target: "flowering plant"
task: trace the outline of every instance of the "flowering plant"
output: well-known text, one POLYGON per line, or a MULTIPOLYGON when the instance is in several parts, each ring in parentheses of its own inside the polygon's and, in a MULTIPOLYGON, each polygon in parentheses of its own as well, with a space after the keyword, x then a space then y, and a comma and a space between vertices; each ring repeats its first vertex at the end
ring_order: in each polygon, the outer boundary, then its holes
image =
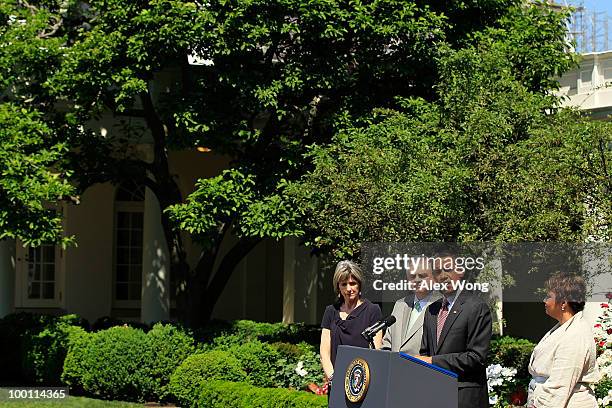
POLYGON ((277 361, 277 372, 276 374, 278 386, 285 388, 291 388, 301 390, 307 389, 310 383, 319 384, 323 384, 323 372, 320 361, 319 354, 310 347, 305 344, 300 344, 294 347, 300 349, 299 355, 289 356, 284 356, 277 361))
POLYGON ((612 349, 608 348, 596 359, 602 376, 601 379, 597 384, 595 388, 595 393, 597 397, 599 407, 612 407, 612 349))
POLYGON ((504 407, 506 406, 511 393, 516 390, 517 386, 516 380, 517 368, 505 367, 499 364, 492 364, 487 367, 486 372, 490 406, 497 408, 504 407))
POLYGON ((612 346, 612 319, 610 315, 609 304, 607 303, 601 303, 602 312, 597 319, 596 323, 594 326, 594 335, 596 343, 598 356, 599 356, 612 346))
MULTIPOLYGON (((597 350, 597 364, 600 370, 601 378, 595 388, 595 393, 598 399, 598 405, 601 407, 612 407, 612 319, 610 315, 610 305, 607 303, 601 303, 602 312, 597 319, 594 328, 594 334, 597 350)), ((611 299, 612 297, 609 293, 606 298, 611 299)))

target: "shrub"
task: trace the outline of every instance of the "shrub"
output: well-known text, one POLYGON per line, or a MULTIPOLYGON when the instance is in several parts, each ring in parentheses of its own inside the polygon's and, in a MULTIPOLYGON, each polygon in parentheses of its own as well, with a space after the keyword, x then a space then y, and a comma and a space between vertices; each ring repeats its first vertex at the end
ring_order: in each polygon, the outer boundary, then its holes
POLYGON ((30 313, 14 313, 6 316, 0 320, 0 347, 4 352, 0 354, 0 365, 3 369, 0 372, 0 379, 23 382, 27 382, 27 375, 22 368, 24 349, 24 337, 29 333, 38 333, 45 327, 52 318, 51 316, 28 314, 30 313))
POLYGON ((535 344, 525 339, 517 339, 509 336, 505 336, 491 341, 489 356, 489 364, 499 364, 504 367, 513 367, 517 369, 516 377, 519 379, 527 379, 531 377, 528 371, 528 366, 531 354, 535 346, 535 344))
POLYGON ((158 324, 146 334, 141 330, 128 327, 115 327, 92 334, 84 341, 77 342, 70 350, 66 359, 62 379, 69 385, 87 394, 107 399, 122 399, 128 401, 162 400, 168 396, 168 384, 172 373, 194 350, 193 340, 188 334, 173 326, 158 324))
POLYGON ((206 384, 211 380, 243 381, 246 380, 246 374, 242 368, 237 358, 227 351, 216 350, 200 354, 193 355, 187 358, 174 372, 171 376, 168 390, 177 402, 184 406, 195 406, 202 388, 206 384))
POLYGON ((68 329, 72 324, 88 329, 88 322, 75 315, 70 315, 59 317, 49 315, 25 313, 21 312, 9 315, 0 320, 0 346, 2 350, 11 350, 0 355, 0 379, 14 381, 22 383, 47 383, 51 385, 59 384, 59 377, 66 353, 68 329))
POLYGON ((146 366, 147 375, 151 378, 153 387, 149 392, 148 398, 162 400, 166 398, 169 394, 168 385, 172 374, 181 364, 188 357, 195 352, 194 341, 190 334, 174 326, 161 324, 157 323, 147 334, 147 350, 148 360, 146 366))
POLYGON ((276 349, 268 344, 255 340, 239 345, 233 346, 227 349, 229 353, 233 355, 237 358, 247 375, 247 382, 259 387, 272 387, 277 386, 276 377, 280 355, 276 349))
POLYGON ((146 332, 150 329, 150 326, 144 323, 117 319, 109 316, 99 317, 91 326, 91 330, 95 332, 100 331, 106 330, 110 328, 119 326, 124 328, 125 326, 133 328, 140 329, 146 332))
POLYGON ((81 327, 72 325, 79 322, 79 318, 75 315, 67 315, 56 319, 41 331, 37 333, 32 333, 24 337, 23 351, 24 371, 28 379, 32 380, 34 383, 55 386, 61 385, 61 376, 63 369, 65 359, 72 339, 74 341, 87 333, 81 327))
POLYGON ((196 405, 192 406, 211 408, 319 408, 323 408, 328 406, 327 397, 304 392, 282 389, 258 388, 249 384, 218 381, 211 381, 203 387, 196 405))
POLYGON ((62 379, 67 385, 83 390, 87 394, 104 399, 119 399, 127 401, 143 401, 146 393, 152 388, 151 379, 147 378, 143 370, 147 363, 148 353, 144 352, 147 343, 145 333, 141 330, 124 327, 114 327, 104 331, 89 334, 87 339, 71 348, 65 361, 62 379))
POLYGON ((299 323, 294 324, 274 323, 263 323, 246 320, 238 320, 232 322, 214 321, 197 331, 196 338, 202 343, 228 346, 254 340, 258 340, 271 343, 276 342, 297 343, 303 341, 313 345, 318 345, 320 340, 320 328, 316 326, 309 326, 299 323))
POLYGON ((270 345, 280 354, 281 358, 285 358, 289 360, 297 360, 304 352, 302 348, 295 344, 288 343, 282 342, 277 342, 270 345))
POLYGON ((323 372, 320 361, 320 357, 313 346, 306 343, 302 343, 295 345, 284 343, 276 343, 271 345, 279 351, 280 357, 277 361, 277 369, 275 377, 275 383, 280 387, 298 389, 306 389, 309 383, 321 384, 323 381, 323 372))

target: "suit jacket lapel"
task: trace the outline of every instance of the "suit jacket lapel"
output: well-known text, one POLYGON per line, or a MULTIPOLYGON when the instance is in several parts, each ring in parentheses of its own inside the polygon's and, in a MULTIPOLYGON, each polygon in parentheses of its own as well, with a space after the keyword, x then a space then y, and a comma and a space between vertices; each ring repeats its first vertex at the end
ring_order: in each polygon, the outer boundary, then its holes
POLYGON ((436 354, 433 351, 437 349, 436 337, 436 333, 437 325, 436 327, 437 317, 438 313, 441 307, 441 300, 436 301, 429 306, 427 310, 428 316, 425 318, 428 319, 430 323, 429 323, 424 327, 429 329, 428 338, 430 344, 429 349, 432 356, 436 354))
MULTIPOLYGON (((455 300, 455 301, 447 317, 441 332, 439 340, 436 346, 436 353, 438 352, 445 339, 445 338, 453 324, 462 311, 462 305, 464 301, 462 291, 455 300)), ((434 332, 434 337, 436 334, 434 332)))
MULTIPOLYGON (((425 313, 421 313, 418 317, 417 319, 412 326, 407 330, 405 338, 403 339, 402 346, 404 346, 416 333, 419 329, 423 327, 425 313)), ((415 312, 412 308, 411 313, 415 312)))
POLYGON ((409 295, 404 298, 404 302, 403 315, 401 320, 400 337, 400 345, 398 349, 399 351, 407 340, 406 332, 408 331, 408 326, 413 308, 412 308, 414 300, 414 295, 409 295))

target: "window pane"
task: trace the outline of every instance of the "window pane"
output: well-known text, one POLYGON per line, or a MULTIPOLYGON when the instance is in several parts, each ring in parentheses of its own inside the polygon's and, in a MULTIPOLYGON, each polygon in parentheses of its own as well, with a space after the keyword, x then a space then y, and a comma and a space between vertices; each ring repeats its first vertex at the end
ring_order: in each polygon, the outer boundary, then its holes
POLYGON ((120 264, 127 265, 129 264, 129 249, 127 248, 118 248, 117 251, 117 264, 120 265, 120 264))
POLYGON ((120 246, 128 246, 130 243, 130 231, 126 229, 124 230, 118 230, 117 235, 117 245, 120 246))
POLYGON ((142 230, 133 230, 131 234, 131 245, 137 247, 142 247, 143 241, 143 234, 142 230))
POLYGON ((140 300, 141 298, 141 286, 140 284, 136 284, 132 283, 134 284, 130 284, 130 299, 133 300, 140 300))
POLYGON ((116 300, 140 300, 141 296, 142 267, 143 247, 143 215, 142 211, 135 210, 133 211, 123 211, 117 212, 117 223, 115 233, 115 249, 116 259, 115 264, 116 300))
POLYGON ((134 265, 137 264, 141 264, 142 262, 142 249, 140 248, 131 248, 130 251, 130 264, 134 265))
POLYGON ((54 290, 55 292, 55 284, 53 283, 44 283, 43 286, 43 298, 46 299, 54 299, 55 297, 54 290))
POLYGON ((129 268, 129 266, 125 265, 118 265, 117 268, 117 279, 116 277, 117 282, 128 282, 129 278, 128 274, 129 268))
POLYGON ((143 227, 143 213, 139 213, 141 212, 137 213, 132 213, 132 228, 135 229, 140 229, 140 231, 143 227))
POLYGON ((41 264, 38 263, 34 265, 34 280, 36 281, 40 281, 41 279, 41 264))
POLYGON ((140 285, 142 278, 142 266, 140 265, 131 265, 130 268, 130 281, 132 282, 139 283, 140 285))
POLYGON ((42 265, 43 273, 43 280, 46 281, 55 281, 55 264, 44 264, 42 265))
POLYGON ((51 245, 44 245, 42 248, 43 255, 42 262, 51 263, 55 262, 55 246, 51 245))
POLYGON ((130 213, 124 212, 118 212, 117 217, 117 228, 129 228, 130 222, 129 224, 130 213))
POLYGON ((31 299, 39 299, 40 297, 40 283, 38 282, 33 282, 29 284, 28 289, 28 298, 31 299))
POLYGON ((31 248, 31 246, 28 250, 28 261, 33 263, 37 261, 38 257, 38 248, 31 248))
POLYGON ((116 286, 116 296, 118 300, 128 300, 128 285, 126 284, 118 283, 116 286))

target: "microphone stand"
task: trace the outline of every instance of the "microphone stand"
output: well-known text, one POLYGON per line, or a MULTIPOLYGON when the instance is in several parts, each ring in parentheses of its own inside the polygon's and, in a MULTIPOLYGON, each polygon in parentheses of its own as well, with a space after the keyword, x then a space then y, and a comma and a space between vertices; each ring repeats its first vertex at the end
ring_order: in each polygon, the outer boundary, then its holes
POLYGON ((363 337, 366 337, 369 344, 369 348, 371 349, 375 349, 375 346, 373 340, 374 337, 370 335, 368 335, 363 337))

